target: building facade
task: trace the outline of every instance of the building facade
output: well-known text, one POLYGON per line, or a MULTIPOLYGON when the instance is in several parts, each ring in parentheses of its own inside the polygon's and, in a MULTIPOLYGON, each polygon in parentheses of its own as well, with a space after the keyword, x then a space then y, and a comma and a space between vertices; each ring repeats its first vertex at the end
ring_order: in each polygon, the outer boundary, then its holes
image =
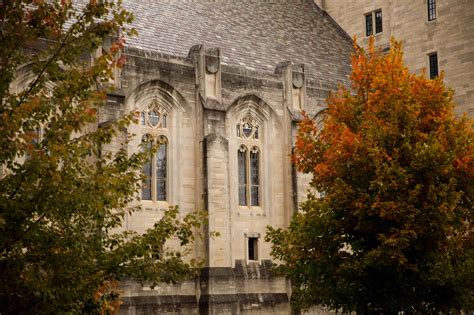
MULTIPOLYGON (((100 112, 101 124, 134 110, 140 116, 137 123, 131 126, 104 150, 115 150, 124 145, 126 139, 132 139, 126 145, 129 152, 139 150, 141 143, 159 143, 158 151, 143 169, 147 179, 142 183, 141 202, 143 210, 125 218, 124 228, 143 232, 161 218, 161 211, 169 206, 178 205, 183 214, 197 210, 207 211, 209 224, 203 232, 204 239, 196 241, 189 258, 204 259, 206 265, 199 278, 172 285, 163 284, 153 290, 132 281, 124 282, 123 314, 199 313, 204 314, 289 314, 291 287, 286 278, 271 275, 270 245, 264 241, 266 226, 286 227, 300 200, 305 197, 309 177, 297 173, 290 162, 296 126, 303 110, 314 116, 324 109, 324 98, 340 84, 347 84, 350 67, 351 39, 311 0, 259 2, 260 1, 124 1, 124 5, 135 15, 134 26, 140 35, 129 39, 123 53, 127 60, 125 67, 116 76, 117 91, 109 95, 108 105, 100 112), (219 232, 219 237, 209 237, 209 232, 219 232)), ((172 239, 167 246, 175 246, 172 239)))
POLYGON ((360 45, 364 47, 368 44, 368 36, 373 35, 377 46, 383 49, 388 49, 391 37, 402 41, 404 50, 405 63, 412 72, 419 73, 425 71, 427 76, 434 77, 444 70, 445 76, 444 82, 455 91, 456 114, 461 115, 465 113, 474 118, 474 35, 474 1, 470 0, 360 0, 356 1, 336 0, 316 0, 317 4, 335 20, 350 36, 356 36, 360 45))

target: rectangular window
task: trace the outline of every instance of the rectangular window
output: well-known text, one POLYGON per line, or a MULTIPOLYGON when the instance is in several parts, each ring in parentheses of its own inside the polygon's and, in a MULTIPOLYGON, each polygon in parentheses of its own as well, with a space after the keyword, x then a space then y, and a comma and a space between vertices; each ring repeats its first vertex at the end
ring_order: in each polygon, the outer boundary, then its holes
POLYGON ((436 0, 428 0, 428 21, 432 21, 436 19, 436 0))
POLYGON ((372 35, 373 33, 372 15, 371 13, 365 16, 366 30, 366 35, 367 37, 372 35))
POLYGON ((429 59, 430 75, 430 79, 434 79, 434 78, 438 77, 438 62, 437 53, 434 53, 429 55, 429 59))
POLYGON ((375 12, 375 33, 377 34, 382 32, 383 30, 382 15, 382 11, 380 10, 375 12))
POLYGON ((367 14, 365 16, 366 36, 370 36, 374 34, 374 20, 375 22, 375 34, 377 34, 382 33, 383 29, 383 27, 382 10, 380 9, 367 14))
POLYGON ((258 260, 258 238, 254 237, 249 237, 248 240, 248 260, 258 260))

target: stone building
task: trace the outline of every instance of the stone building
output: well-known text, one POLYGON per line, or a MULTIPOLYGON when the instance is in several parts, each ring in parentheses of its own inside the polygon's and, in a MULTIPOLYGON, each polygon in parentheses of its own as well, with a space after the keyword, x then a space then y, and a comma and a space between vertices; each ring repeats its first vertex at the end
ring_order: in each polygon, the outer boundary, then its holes
POLYGON ((124 1, 124 6, 135 14, 134 26, 139 33, 138 37, 129 39, 123 53, 128 61, 116 78, 117 91, 109 96, 108 105, 100 112, 102 123, 133 110, 141 113, 140 120, 106 149, 113 150, 120 146, 123 139, 134 135, 127 149, 131 152, 138 150, 141 142, 153 141, 161 144, 151 163, 143 168, 148 178, 143 184, 141 195, 143 210, 126 218, 124 228, 143 231, 160 218, 161 209, 177 204, 183 213, 198 210, 207 210, 209 222, 208 230, 220 233, 218 238, 207 237, 195 244, 190 258, 205 258, 206 266, 199 278, 174 285, 162 285, 153 290, 131 281, 124 283, 123 314, 156 314, 165 312, 214 314, 237 313, 289 313, 290 286, 286 279, 271 275, 270 245, 264 242, 266 225, 283 227, 287 225, 298 201, 305 197, 308 178, 296 173, 290 162, 296 123, 304 110, 314 117, 324 109, 324 100, 330 90, 335 90, 338 84, 347 84, 350 67, 351 40, 343 30, 311 0, 243 1, 163 1, 124 1))
POLYGON ((376 44, 383 49, 388 49, 391 36, 403 42, 406 65, 414 72, 419 73, 425 68, 427 76, 434 76, 444 70, 446 84, 455 90, 456 114, 466 113, 474 118, 474 1, 470 0, 363 0, 352 1, 342 0, 315 0, 318 5, 326 12, 351 36, 357 36, 359 45, 367 46, 369 35, 374 35, 376 44))

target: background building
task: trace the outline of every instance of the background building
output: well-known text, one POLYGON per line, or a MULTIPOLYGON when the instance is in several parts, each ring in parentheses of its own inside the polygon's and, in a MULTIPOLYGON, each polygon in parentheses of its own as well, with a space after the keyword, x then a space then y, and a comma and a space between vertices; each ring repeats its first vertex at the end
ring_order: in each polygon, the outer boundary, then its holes
POLYGON ((388 49, 391 37, 401 40, 404 48, 406 65, 414 72, 419 73, 425 68, 427 76, 432 76, 444 70, 446 84, 455 90, 456 113, 467 113, 474 118, 474 1, 470 0, 361 0, 354 1, 342 0, 316 0, 317 4, 325 11, 351 36, 357 36, 359 45, 367 46, 369 35, 374 35, 376 45, 384 49, 388 49))

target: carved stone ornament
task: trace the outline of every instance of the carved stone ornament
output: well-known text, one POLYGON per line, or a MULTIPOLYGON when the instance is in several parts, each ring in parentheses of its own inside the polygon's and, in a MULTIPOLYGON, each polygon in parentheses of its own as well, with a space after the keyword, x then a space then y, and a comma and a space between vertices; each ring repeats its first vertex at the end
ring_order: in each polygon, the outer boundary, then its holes
POLYGON ((159 101, 155 99, 152 103, 151 103, 141 112, 140 123, 143 127, 144 126, 151 128, 166 128, 167 126, 168 113, 161 105, 160 107, 159 101))
POLYGON ((206 66, 206 70, 209 74, 213 74, 217 72, 219 68, 219 57, 216 55, 206 55, 205 58, 206 66))
POLYGON ((252 118, 250 114, 248 114, 243 117, 240 120, 237 124, 237 136, 241 138, 248 139, 259 139, 260 136, 259 131, 259 127, 256 121, 252 118))
POLYGON ((292 81, 294 88, 296 88, 298 89, 303 87, 304 81, 304 74, 300 72, 294 72, 293 70, 292 75, 292 81))

